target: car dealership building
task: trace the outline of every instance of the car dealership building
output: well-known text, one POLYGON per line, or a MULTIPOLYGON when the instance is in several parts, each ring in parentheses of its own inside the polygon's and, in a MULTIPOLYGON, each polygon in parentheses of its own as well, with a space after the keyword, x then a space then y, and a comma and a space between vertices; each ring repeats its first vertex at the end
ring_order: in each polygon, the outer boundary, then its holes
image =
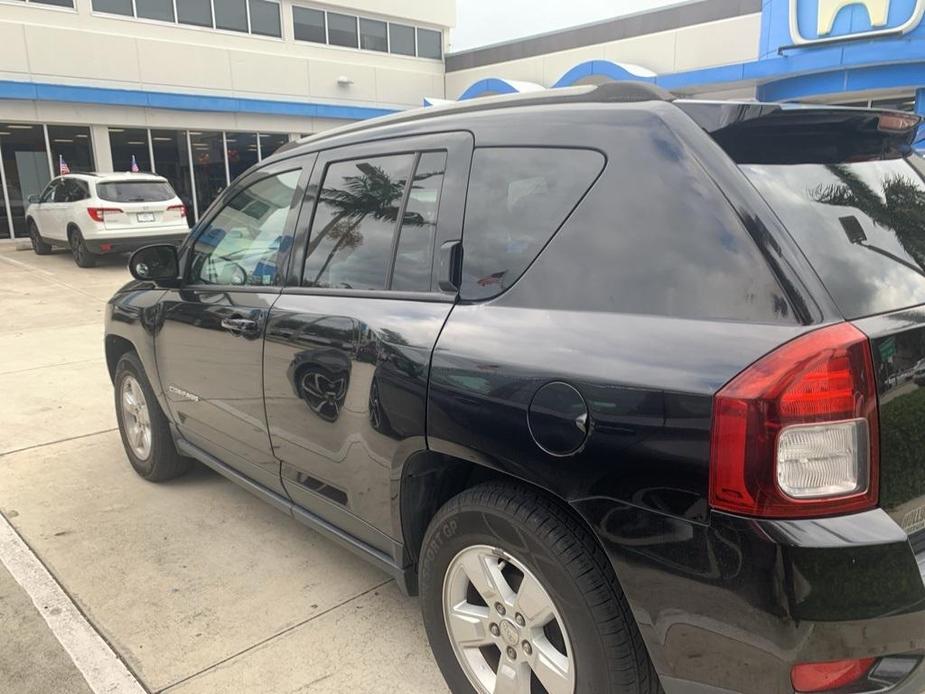
POLYGON ((24 200, 44 186, 63 160, 71 170, 129 170, 133 164, 168 177, 195 218, 235 176, 289 140, 344 123, 439 101, 628 79, 652 82, 681 95, 715 99, 751 98, 881 106, 925 113, 925 0, 701 0, 448 55, 449 28, 455 23, 455 0, 340 0, 335 6, 300 0, 0 0, 0 238, 24 237, 24 200))

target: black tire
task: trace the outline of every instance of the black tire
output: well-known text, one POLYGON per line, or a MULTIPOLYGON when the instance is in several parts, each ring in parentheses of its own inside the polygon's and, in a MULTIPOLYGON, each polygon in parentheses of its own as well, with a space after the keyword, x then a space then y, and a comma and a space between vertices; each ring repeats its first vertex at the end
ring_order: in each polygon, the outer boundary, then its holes
POLYGON ((429 526, 422 546, 419 577, 424 622, 433 653, 451 690, 456 694, 471 693, 475 689, 460 664, 449 637, 443 605, 444 579, 453 559, 463 550, 477 545, 496 546, 529 569, 552 600, 568 634, 575 671, 576 694, 656 694, 663 691, 625 597, 606 555, 583 524, 558 501, 513 484, 487 483, 462 492, 439 510, 429 526))
POLYGON ((87 247, 81 232, 77 229, 73 229, 68 235, 71 251, 76 264, 82 268, 91 268, 95 266, 97 261, 97 256, 90 251, 87 247))
POLYGON ((166 416, 162 412, 139 359, 135 352, 128 352, 120 358, 116 368, 114 383, 115 391, 115 406, 120 433, 127 456, 135 471, 146 480, 153 482, 162 482, 182 475, 188 471, 192 464, 192 460, 179 454, 174 443, 166 416), (122 398, 123 382, 131 376, 143 391, 150 424, 151 443, 149 453, 143 458, 137 455, 129 441, 128 426, 122 398))
POLYGON ((34 252, 38 255, 49 255, 52 251, 52 246, 42 239, 34 220, 30 219, 28 227, 31 244, 34 252))

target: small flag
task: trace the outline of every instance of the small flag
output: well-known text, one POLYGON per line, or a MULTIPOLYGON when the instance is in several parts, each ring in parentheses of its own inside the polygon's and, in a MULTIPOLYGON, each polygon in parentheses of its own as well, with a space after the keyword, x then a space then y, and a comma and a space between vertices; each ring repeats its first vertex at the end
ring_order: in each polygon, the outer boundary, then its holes
POLYGON ((70 170, 63 158, 63 155, 59 155, 59 175, 66 175, 70 174, 70 170))
POLYGON ((131 172, 139 172, 139 168, 136 159, 135 155, 132 155, 131 160, 131 172))

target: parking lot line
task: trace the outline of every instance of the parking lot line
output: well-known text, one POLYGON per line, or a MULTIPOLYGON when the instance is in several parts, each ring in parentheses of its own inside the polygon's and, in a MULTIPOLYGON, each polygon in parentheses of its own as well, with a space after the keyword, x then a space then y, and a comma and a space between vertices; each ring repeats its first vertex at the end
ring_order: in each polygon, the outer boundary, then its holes
POLYGON ((54 635, 68 654, 94 694, 145 694, 146 690, 126 667, 120 659, 89 623, 53 577, 5 518, 0 514, 0 561, 28 595, 54 635))

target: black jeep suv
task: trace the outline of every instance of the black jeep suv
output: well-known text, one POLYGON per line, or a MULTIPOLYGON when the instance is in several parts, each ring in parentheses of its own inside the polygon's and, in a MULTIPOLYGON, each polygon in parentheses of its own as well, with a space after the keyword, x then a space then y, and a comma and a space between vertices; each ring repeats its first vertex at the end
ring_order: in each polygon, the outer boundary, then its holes
POLYGON ((925 170, 912 147, 919 120, 910 114, 831 107, 677 100, 650 85, 617 83, 427 109, 342 128, 295 143, 247 172, 216 200, 180 250, 158 245, 137 251, 129 264, 135 278, 110 301, 105 346, 125 450, 138 474, 154 482, 178 476, 196 459, 384 569, 409 593, 419 592, 432 651, 454 693, 909 692, 925 691, 925 389, 906 375, 925 355, 925 170))

